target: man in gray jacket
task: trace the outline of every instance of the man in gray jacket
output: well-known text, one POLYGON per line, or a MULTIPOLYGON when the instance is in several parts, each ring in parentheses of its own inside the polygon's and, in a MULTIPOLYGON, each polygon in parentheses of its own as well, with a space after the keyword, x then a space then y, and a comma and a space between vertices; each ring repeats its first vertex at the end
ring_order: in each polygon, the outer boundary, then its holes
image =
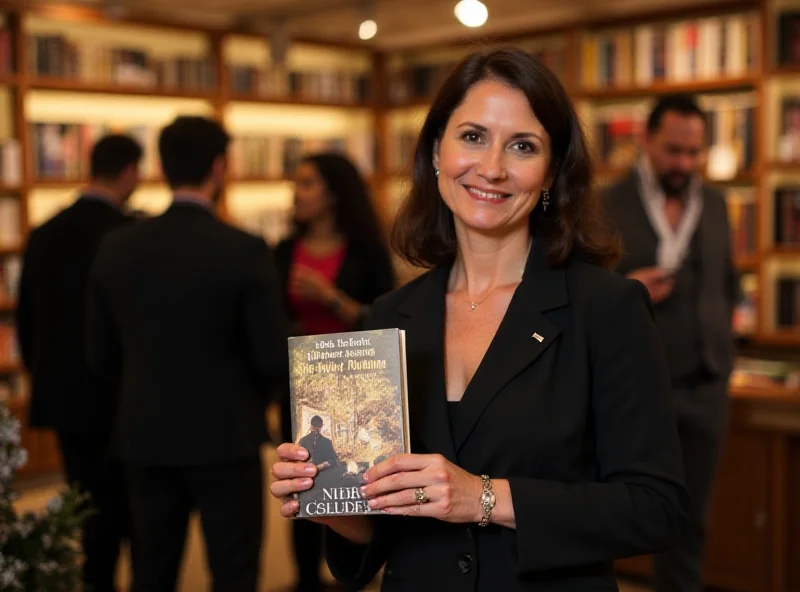
POLYGON ((679 546, 655 559, 654 579, 657 592, 693 592, 702 590, 701 571, 708 500, 726 426, 728 381, 734 358, 732 316, 739 292, 738 276, 732 257, 728 216, 723 195, 702 181, 700 171, 705 151, 706 124, 704 114, 690 95, 671 95, 660 98, 648 118, 643 154, 628 175, 604 193, 604 206, 621 234, 625 255, 617 271, 646 285, 654 305, 656 322, 670 365, 674 406, 683 452, 684 470, 693 505, 690 523, 679 546))

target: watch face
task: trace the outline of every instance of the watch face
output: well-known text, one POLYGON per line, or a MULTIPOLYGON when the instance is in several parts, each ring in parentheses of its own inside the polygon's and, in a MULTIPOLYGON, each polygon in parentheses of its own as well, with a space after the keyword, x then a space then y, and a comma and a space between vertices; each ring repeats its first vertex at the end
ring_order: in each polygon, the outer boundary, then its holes
POLYGON ((487 505, 493 507, 495 502, 495 497, 493 493, 489 491, 483 491, 481 498, 482 504, 487 505))

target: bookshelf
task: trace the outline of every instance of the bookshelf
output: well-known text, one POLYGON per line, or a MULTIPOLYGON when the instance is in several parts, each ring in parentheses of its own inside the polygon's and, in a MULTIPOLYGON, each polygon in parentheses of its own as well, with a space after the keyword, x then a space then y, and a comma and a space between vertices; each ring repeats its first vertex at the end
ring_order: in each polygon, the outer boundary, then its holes
MULTIPOLYGON (((473 41, 378 53, 366 46, 294 41, 281 51, 256 35, 142 22, 110 21, 91 10, 12 10, 3 12, 0 27, 0 331, 12 319, 15 297, 12 286, 27 232, 73 200, 86 177, 86 160, 52 166, 40 158, 42 138, 55 136, 73 148, 109 128, 134 133, 145 146, 141 185, 130 201, 132 209, 158 215, 169 204, 169 191, 160 179, 155 146, 158 128, 179 113, 206 114, 221 120, 233 137, 228 178, 220 211, 228 220, 275 243, 289 230, 293 162, 305 151, 329 146, 350 153, 373 188, 382 218, 389 223, 409 185, 410 156, 433 93, 450 67, 478 45, 473 41), (16 220, 17 233, 7 231, 3 219, 16 220)), ((800 184, 800 158, 787 160, 778 148, 784 122, 780 115, 785 102, 800 94, 800 63, 785 60, 775 42, 783 13, 800 12, 797 0, 725 1, 683 10, 658 10, 640 16, 566 23, 559 27, 495 37, 490 43, 516 45, 535 53, 556 72, 574 98, 595 152, 612 126, 622 142, 597 162, 598 183, 609 183, 627 171, 650 99, 661 92, 695 92, 718 121, 716 141, 736 145, 737 171, 724 177, 709 175, 728 195, 736 219, 737 265, 745 275, 746 293, 755 295, 744 317, 748 339, 757 345, 782 349, 800 347, 800 327, 778 322, 779 279, 799 277, 800 241, 775 240, 776 189, 800 184), (753 138, 744 149, 734 123, 744 118, 753 138), (726 56, 713 60, 725 41, 726 56), (651 56, 664 54, 663 64, 651 56)), ((24 376, 14 356, 0 363, 0 396, 25 392, 24 376)), ((401 279, 410 279, 418 270, 399 267, 401 279)))

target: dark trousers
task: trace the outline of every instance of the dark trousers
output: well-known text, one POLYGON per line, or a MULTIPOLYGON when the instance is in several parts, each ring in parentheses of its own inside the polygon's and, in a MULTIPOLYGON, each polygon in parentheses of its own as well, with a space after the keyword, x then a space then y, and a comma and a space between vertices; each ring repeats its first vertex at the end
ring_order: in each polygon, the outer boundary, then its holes
POLYGON ((214 592, 256 592, 258 584, 264 515, 263 474, 260 456, 237 462, 219 465, 188 467, 129 466, 129 478, 135 542, 140 550, 133 576, 132 592, 175 592, 184 549, 189 518, 194 508, 199 511, 214 592))
MULTIPOLYGON (((67 481, 90 495, 89 504, 93 512, 85 521, 82 540, 84 554, 83 577, 85 587, 93 592, 114 592, 115 576, 122 542, 131 538, 131 519, 126 491, 125 472, 122 464, 107 455, 106 438, 60 433, 58 439, 67 481)), ((132 562, 136 559, 131 547, 132 562)))
POLYGON ((689 521, 682 538, 676 546, 666 553, 656 556, 654 564, 654 583, 657 592, 698 592, 703 590, 702 575, 708 504, 727 423, 728 398, 726 381, 706 379, 702 381, 673 384, 672 394, 675 407, 678 432, 681 443, 686 485, 692 500, 689 521))

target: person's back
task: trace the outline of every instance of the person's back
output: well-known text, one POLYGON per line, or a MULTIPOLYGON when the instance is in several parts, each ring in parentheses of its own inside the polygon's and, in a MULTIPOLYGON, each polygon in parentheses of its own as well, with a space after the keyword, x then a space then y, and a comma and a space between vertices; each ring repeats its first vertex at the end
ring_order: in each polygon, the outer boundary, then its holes
POLYGON ((232 460, 253 454, 266 439, 264 416, 267 399, 285 372, 285 340, 275 313, 281 309, 279 290, 265 285, 273 266, 265 242, 219 222, 205 206, 194 203, 176 203, 160 216, 114 234, 109 240, 95 269, 97 279, 103 286, 103 297, 111 302, 121 341, 122 385, 119 428, 115 436, 115 449, 129 462, 153 465, 199 465, 232 460))
POLYGON ((102 387, 90 371, 85 360, 85 298, 89 271, 102 238, 111 230, 131 220, 119 209, 85 192, 76 202, 34 230, 31 234, 26 251, 18 314, 19 336, 22 356, 32 378, 30 425, 51 428, 61 432, 93 433, 106 430, 108 417, 99 410, 109 399, 97 390, 102 387))
POLYGON ((255 592, 258 584, 263 518, 263 475, 260 446, 266 441, 266 405, 272 389, 283 391, 288 379, 287 331, 276 273, 266 242, 218 221, 212 211, 224 181, 228 135, 216 122, 200 117, 180 117, 162 131, 159 146, 164 174, 173 191, 173 205, 162 215, 110 235, 101 248, 92 271, 90 295, 90 359, 98 372, 121 383, 120 405, 113 436, 114 448, 127 463, 135 539, 140 549, 134 567, 132 592, 174 591, 176 585, 190 513, 197 508, 202 521, 214 590, 255 592))
POLYGON ((115 410, 116 385, 99 379, 91 370, 86 359, 86 297, 90 270, 103 237, 113 230, 133 222, 121 209, 138 184, 138 167, 142 154, 142 148, 130 137, 114 134, 102 137, 93 147, 90 157, 90 185, 83 189, 74 203, 31 232, 25 251, 16 321, 21 353, 32 382, 29 421, 31 426, 55 429, 66 479, 90 496, 94 512, 85 522, 82 534, 84 556, 83 583, 97 592, 113 591, 120 542, 129 535, 129 519, 122 467, 108 455, 108 439, 115 410))

